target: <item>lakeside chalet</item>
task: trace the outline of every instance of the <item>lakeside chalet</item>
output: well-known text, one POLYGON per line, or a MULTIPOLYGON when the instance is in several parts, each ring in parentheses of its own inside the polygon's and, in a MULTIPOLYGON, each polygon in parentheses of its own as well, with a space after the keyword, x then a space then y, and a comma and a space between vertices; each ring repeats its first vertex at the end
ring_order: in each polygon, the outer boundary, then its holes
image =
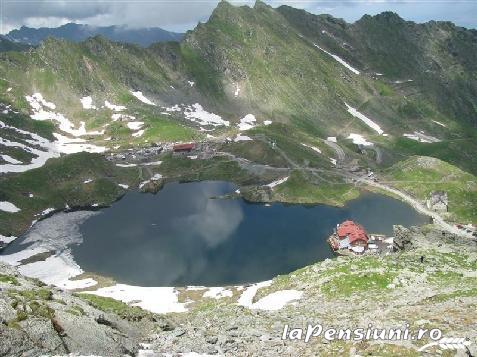
POLYGON ((346 255, 353 254, 353 255, 386 253, 392 251, 393 242, 393 238, 382 235, 373 234, 369 236, 363 226, 351 220, 347 220, 338 225, 331 236, 328 238, 328 242, 334 251, 339 254, 346 255))
POLYGON ((177 144, 173 146, 173 152, 176 153, 189 153, 195 149, 195 144, 193 143, 186 143, 184 144, 177 144))

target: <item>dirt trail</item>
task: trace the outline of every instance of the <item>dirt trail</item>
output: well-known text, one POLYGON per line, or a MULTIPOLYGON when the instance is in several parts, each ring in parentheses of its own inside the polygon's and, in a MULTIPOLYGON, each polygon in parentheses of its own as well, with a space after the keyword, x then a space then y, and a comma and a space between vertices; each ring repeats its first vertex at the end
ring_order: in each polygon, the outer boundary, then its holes
POLYGON ((344 151, 337 143, 327 140, 325 140, 325 144, 327 145, 335 151, 337 155, 337 163, 344 163, 346 156, 344 151))
POLYGON ((375 151, 376 155, 376 162, 377 164, 381 164, 383 159, 382 150, 378 147, 375 145, 371 148, 375 151))
POLYGON ((398 196, 408 203, 419 212, 432 218, 434 223, 442 229, 448 232, 470 238, 473 238, 471 234, 459 229, 453 225, 446 223, 444 219, 436 212, 430 210, 418 201, 409 195, 399 190, 381 183, 375 182, 369 179, 352 175, 357 181, 375 187, 385 190, 394 194, 398 196))
MULTIPOLYGON (((443 230, 451 233, 469 238, 473 238, 472 235, 448 223, 436 212, 430 210, 420 202, 408 194, 390 186, 371 180, 366 177, 362 177, 351 173, 338 170, 334 170, 311 168, 304 167, 299 165, 289 158, 282 150, 275 146, 275 150, 279 152, 285 159, 290 164, 291 168, 309 172, 314 175, 320 172, 335 174, 349 179, 353 179, 357 182, 384 190, 398 196, 404 201, 408 203, 419 212, 432 218, 434 223, 443 230)), ((221 153, 230 157, 239 162, 239 164, 248 166, 249 168, 253 166, 263 169, 282 170, 290 170, 285 168, 273 168, 267 165, 261 165, 239 158, 234 155, 227 153, 221 153)), ((324 142, 334 149, 338 156, 338 160, 345 160, 346 156, 342 148, 337 145, 337 144, 327 140, 324 142)))

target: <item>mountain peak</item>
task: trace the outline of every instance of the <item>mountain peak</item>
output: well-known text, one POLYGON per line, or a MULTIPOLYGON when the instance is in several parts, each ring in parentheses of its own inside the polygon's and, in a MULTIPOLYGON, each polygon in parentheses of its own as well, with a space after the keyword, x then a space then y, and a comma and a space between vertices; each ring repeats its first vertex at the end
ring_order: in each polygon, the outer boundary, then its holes
POLYGON ((404 23, 405 21, 404 19, 400 17, 397 13, 390 11, 385 11, 380 13, 373 16, 367 14, 362 17, 358 22, 371 20, 384 23, 391 23, 395 24, 404 23))
POLYGON ((255 4, 254 5, 254 9, 260 9, 262 8, 271 9, 272 7, 264 2, 260 0, 256 0, 255 4))

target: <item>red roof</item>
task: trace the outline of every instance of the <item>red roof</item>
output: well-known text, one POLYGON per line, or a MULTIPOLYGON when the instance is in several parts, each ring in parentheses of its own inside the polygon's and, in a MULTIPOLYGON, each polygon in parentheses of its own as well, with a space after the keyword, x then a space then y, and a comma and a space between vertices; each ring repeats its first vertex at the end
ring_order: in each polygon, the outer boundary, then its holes
POLYGON ((368 238, 366 232, 362 226, 352 221, 348 220, 338 226, 337 233, 340 239, 345 239, 343 238, 349 237, 349 243, 352 244, 357 241, 362 241, 366 243, 368 242, 368 238))
POLYGON ((185 144, 178 144, 173 146, 173 150, 176 151, 189 151, 195 148, 195 144, 193 143, 187 143, 185 144))

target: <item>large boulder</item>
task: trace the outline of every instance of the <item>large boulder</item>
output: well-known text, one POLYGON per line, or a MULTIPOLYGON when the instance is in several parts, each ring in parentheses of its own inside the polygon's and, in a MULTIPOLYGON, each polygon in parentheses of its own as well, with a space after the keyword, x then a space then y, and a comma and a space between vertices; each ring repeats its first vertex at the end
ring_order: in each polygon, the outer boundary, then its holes
POLYGON ((412 240, 412 234, 411 230, 407 229, 407 228, 400 225, 395 225, 393 226, 394 238, 394 250, 402 250, 412 248, 413 245, 412 240))

